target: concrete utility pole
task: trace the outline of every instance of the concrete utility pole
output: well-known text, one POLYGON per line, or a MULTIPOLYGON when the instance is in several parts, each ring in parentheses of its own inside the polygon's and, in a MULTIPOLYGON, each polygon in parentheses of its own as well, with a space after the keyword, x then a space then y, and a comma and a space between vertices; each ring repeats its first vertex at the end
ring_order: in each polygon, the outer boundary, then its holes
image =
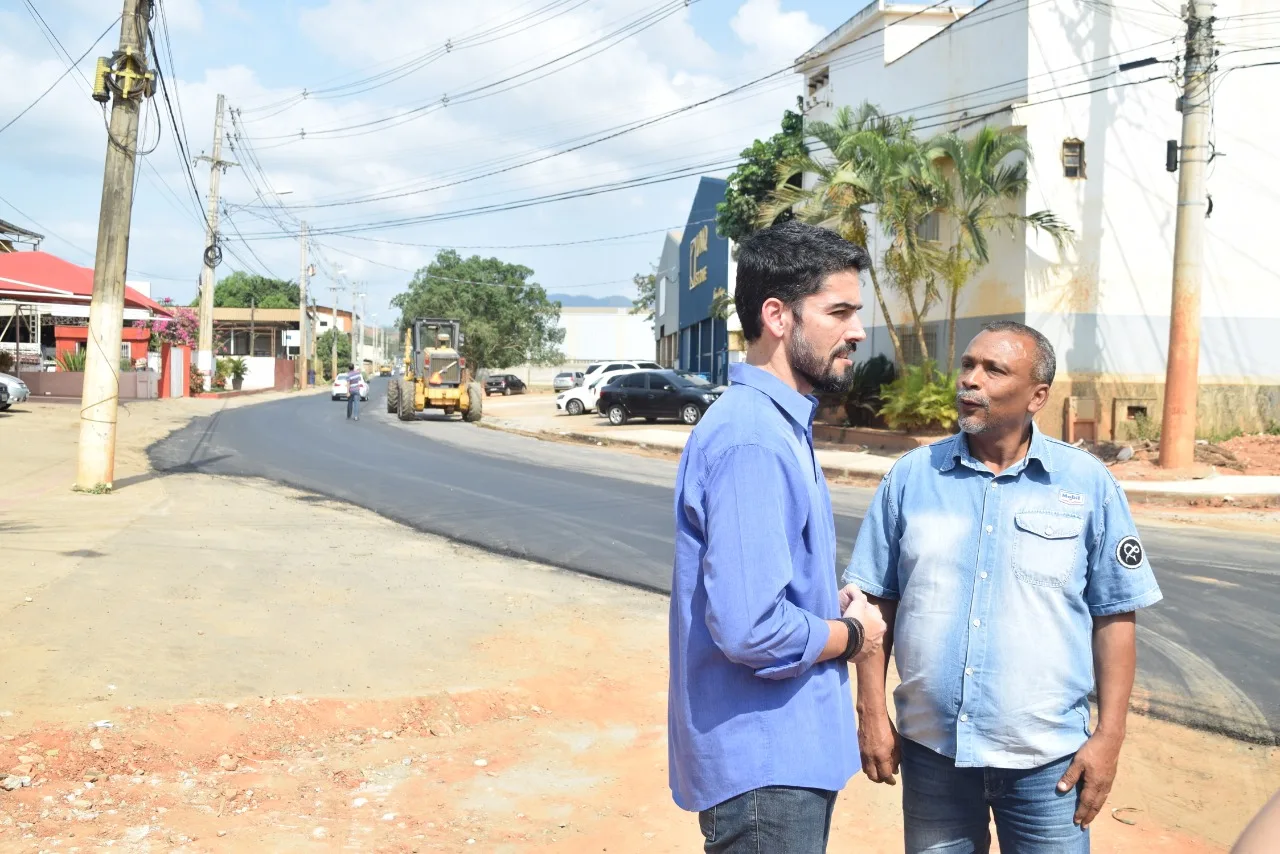
POLYGON ((338 374, 337 363, 337 338, 339 333, 337 313, 337 297, 338 285, 330 285, 331 296, 331 321, 330 325, 331 337, 331 365, 332 377, 336 378, 338 374))
POLYGON ((221 261, 221 250, 218 244, 218 235, 220 179, 226 167, 237 164, 221 159, 223 135, 223 119, 225 111, 225 95, 218 94, 216 102, 212 157, 198 156, 196 161, 207 161, 210 165, 209 190, 207 204, 207 219, 205 247, 201 272, 201 280, 198 341, 196 366, 204 375, 204 386, 207 391, 211 386, 215 363, 213 351, 213 321, 215 278, 215 268, 221 261))
POLYGON ((1175 235, 1170 332, 1159 463, 1163 468, 1186 468, 1194 464, 1195 430, 1197 413, 1201 291, 1206 202, 1205 172, 1208 159, 1211 106, 1210 76, 1214 61, 1213 0, 1192 0, 1187 4, 1184 91, 1181 101, 1182 123, 1181 155, 1175 235))
POLYGON ((124 0, 118 52, 109 59, 100 59, 94 97, 101 101, 112 100, 100 209, 83 386, 76 488, 82 490, 108 489, 113 485, 126 270, 131 223, 138 128, 142 101, 152 93, 152 74, 146 66, 145 27, 152 14, 152 0, 124 0))
POLYGON ((307 388, 307 349, 307 321, 308 261, 307 227, 304 221, 300 225, 300 272, 299 329, 297 367, 297 382, 299 390, 307 388))

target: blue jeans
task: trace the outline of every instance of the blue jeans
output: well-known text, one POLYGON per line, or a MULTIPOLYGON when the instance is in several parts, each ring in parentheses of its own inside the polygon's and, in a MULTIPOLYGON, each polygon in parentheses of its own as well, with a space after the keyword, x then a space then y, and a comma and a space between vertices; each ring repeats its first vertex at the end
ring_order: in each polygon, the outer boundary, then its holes
POLYGON ((825 854, 837 792, 823 790, 785 787, 765 787, 747 792, 699 813, 699 824, 705 840, 704 851, 710 854, 825 854))
POLYGON ((990 848, 989 818, 993 813, 1001 854, 1086 854, 1090 851, 1089 833, 1072 823, 1080 788, 1061 795, 1055 786, 1071 762, 1071 755, 1035 769, 957 768, 951 758, 936 753, 916 743, 903 738, 901 770, 903 789, 904 838, 906 854, 985 854, 990 848))
POLYGON ((353 391, 348 393, 347 408, 347 419, 354 417, 358 420, 361 400, 360 395, 358 391, 353 391))

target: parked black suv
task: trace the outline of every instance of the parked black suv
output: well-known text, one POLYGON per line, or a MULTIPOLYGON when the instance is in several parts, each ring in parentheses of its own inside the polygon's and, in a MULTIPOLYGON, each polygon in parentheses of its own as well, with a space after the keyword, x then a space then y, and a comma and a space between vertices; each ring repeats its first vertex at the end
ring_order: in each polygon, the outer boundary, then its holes
POLYGON ((488 377, 485 381, 485 391, 486 395, 500 394, 504 395, 521 394, 527 392, 527 385, 518 377, 511 374, 496 374, 488 377))
POLYGON ((619 376, 601 389, 597 404, 597 411, 606 416, 612 425, 625 424, 631 417, 642 417, 652 423, 661 418, 673 418, 690 425, 696 424, 725 389, 695 374, 669 370, 659 371, 639 371, 619 376))

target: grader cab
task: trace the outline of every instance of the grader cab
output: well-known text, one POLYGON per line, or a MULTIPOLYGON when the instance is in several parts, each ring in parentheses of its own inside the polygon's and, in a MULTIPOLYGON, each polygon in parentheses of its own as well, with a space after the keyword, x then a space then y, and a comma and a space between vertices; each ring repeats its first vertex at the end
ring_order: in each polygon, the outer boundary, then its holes
POLYGON ((475 422, 481 419, 483 394, 480 385, 473 380, 460 351, 464 340, 459 320, 424 318, 413 321, 405 331, 404 350, 404 375, 398 382, 393 379, 388 388, 387 410, 405 421, 414 420, 419 412, 429 409, 439 409, 446 415, 461 413, 464 421, 475 422))

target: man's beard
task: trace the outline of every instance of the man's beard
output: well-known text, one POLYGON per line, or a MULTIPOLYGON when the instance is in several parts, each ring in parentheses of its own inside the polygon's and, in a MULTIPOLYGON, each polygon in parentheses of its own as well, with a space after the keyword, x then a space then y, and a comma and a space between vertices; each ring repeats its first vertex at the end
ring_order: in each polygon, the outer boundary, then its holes
POLYGON ((836 358, 848 358, 856 348, 856 344, 849 344, 842 347, 824 361, 822 357, 817 354, 804 336, 802 324, 797 320, 796 325, 786 344, 786 352, 791 369, 806 380, 816 392, 843 392, 851 385, 853 374, 852 367, 844 371, 837 371, 834 366, 836 358))
POLYGON ((990 399, 979 392, 960 392, 956 394, 957 409, 959 413, 959 405, 962 400, 980 406, 985 413, 986 418, 980 418, 976 416, 958 416, 958 425, 963 432, 971 435, 983 433, 991 429, 990 416, 990 399))

